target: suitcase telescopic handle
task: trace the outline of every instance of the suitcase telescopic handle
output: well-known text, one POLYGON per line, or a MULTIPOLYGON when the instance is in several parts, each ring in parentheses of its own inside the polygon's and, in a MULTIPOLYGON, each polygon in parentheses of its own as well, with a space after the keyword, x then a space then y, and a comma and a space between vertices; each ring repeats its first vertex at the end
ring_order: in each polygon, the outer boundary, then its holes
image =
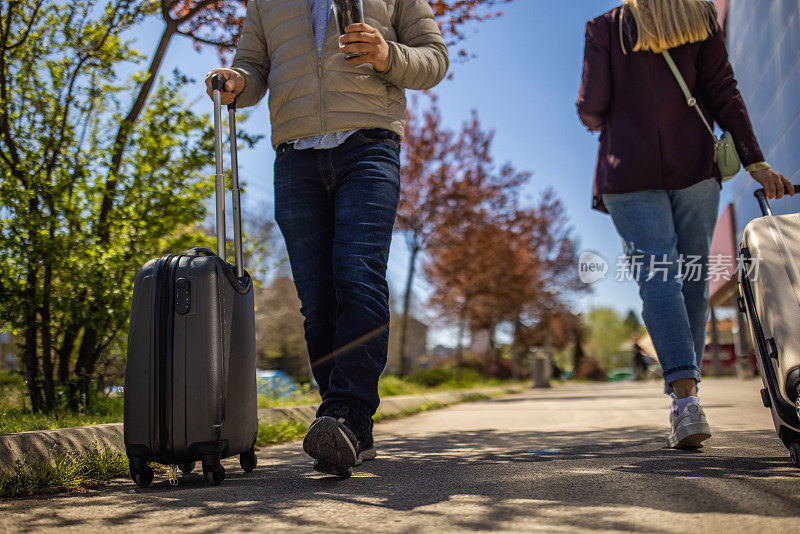
MULTIPOLYGON (((221 74, 215 74, 211 77, 212 95, 214 107, 215 152, 216 174, 216 223, 217 255, 225 261, 226 255, 225 208, 225 189, 222 147, 222 127, 221 94, 227 81, 221 74)), ((235 101, 228 106, 231 148, 232 200, 234 232, 234 262, 237 279, 244 276, 242 241, 241 204, 238 174, 238 165, 235 118, 236 106, 235 101)))
MULTIPOLYGON (((766 216, 771 216, 772 212, 771 208, 765 194, 765 191, 762 187, 753 192, 758 202, 763 215, 766 216)), ((800 193, 800 185, 796 184, 793 184, 796 193, 800 193)))

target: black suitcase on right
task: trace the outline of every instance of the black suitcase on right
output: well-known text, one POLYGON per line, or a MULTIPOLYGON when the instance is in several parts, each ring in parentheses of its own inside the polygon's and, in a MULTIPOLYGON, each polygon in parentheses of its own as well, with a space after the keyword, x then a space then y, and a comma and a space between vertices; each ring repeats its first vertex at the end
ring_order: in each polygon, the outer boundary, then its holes
POLYGON ((213 79, 217 175, 217 253, 201 248, 152 260, 143 266, 135 280, 130 322, 124 395, 124 438, 132 480, 141 487, 148 487, 154 476, 149 461, 169 465, 169 483, 177 484, 177 466, 187 475, 200 460, 205 478, 215 486, 222 482, 225 472, 220 462, 222 458, 239 455, 242 468, 248 473, 256 467, 254 445, 258 429, 256 393, 254 300, 252 280, 242 265, 240 208, 236 158, 235 105, 229 106, 233 187, 235 267, 225 261, 224 183, 222 166, 220 89, 225 80, 213 79))

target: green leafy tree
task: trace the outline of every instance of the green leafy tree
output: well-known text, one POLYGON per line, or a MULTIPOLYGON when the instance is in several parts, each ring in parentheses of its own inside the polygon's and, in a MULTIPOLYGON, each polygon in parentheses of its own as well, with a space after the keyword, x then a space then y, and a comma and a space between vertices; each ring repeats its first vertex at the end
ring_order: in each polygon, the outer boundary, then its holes
POLYGON ((636 314, 633 310, 629 310, 623 322, 623 324, 630 337, 632 338, 641 336, 643 332, 643 327, 641 323, 640 323, 636 314))
MULTIPOLYGON (((213 192, 213 184, 206 170, 213 147, 213 134, 207 117, 195 115, 179 96, 189 81, 176 73, 170 82, 162 82, 154 94, 141 120, 131 134, 129 146, 124 155, 118 185, 120 200, 111 211, 108 227, 109 243, 97 242, 92 224, 102 206, 98 184, 100 175, 91 176, 84 191, 87 207, 82 227, 90 231, 82 233, 82 245, 74 259, 74 269, 83 273, 76 294, 82 295, 81 308, 70 316, 81 319, 84 330, 74 367, 73 402, 75 389, 87 398, 89 384, 99 357, 127 327, 132 281, 139 267, 154 255, 188 249, 199 243, 209 244, 209 240, 192 225, 206 217, 205 200, 213 192)), ((88 154, 102 153, 111 141, 107 135, 109 127, 98 120, 88 154)), ((71 346, 62 346, 66 357, 71 346)))
POLYGON ((0 189, 0 323, 23 333, 23 358, 31 403, 34 410, 51 409, 55 402, 52 350, 53 344, 53 306, 75 295, 56 286, 69 274, 57 270, 54 264, 76 247, 71 230, 79 227, 78 221, 86 206, 72 201, 78 193, 78 183, 86 179, 94 162, 80 157, 80 144, 85 141, 95 102, 103 97, 104 86, 113 78, 113 65, 134 58, 134 53, 118 39, 118 34, 144 16, 139 3, 119 0, 103 4, 87 0, 58 5, 32 0, 0 3, 0 171, 2 178, 0 189), (42 377, 36 349, 42 348, 42 377))
POLYGON ((118 165, 117 197, 104 226, 108 241, 96 239, 109 162, 106 156, 115 144, 114 127, 121 115, 119 103, 130 89, 116 81, 114 67, 125 61, 140 60, 140 56, 119 39, 119 35, 149 13, 142 2, 79 0, 63 6, 29 0, 0 4, 0 173, 0 325, 23 335, 23 361, 33 411, 51 410, 57 405, 56 381, 65 387, 72 407, 77 408, 79 395, 88 400, 88 387, 99 359, 123 333, 127 324, 132 280, 143 261, 166 250, 178 250, 205 239, 197 229, 214 184, 206 171, 213 140, 207 117, 197 116, 178 95, 189 81, 176 73, 169 82, 160 82, 134 129, 118 165))
POLYGON ((589 353, 596 358, 607 369, 612 367, 616 356, 624 352, 627 358, 629 351, 622 350, 624 345, 630 338, 630 332, 617 312, 613 308, 599 307, 591 310, 586 314, 585 319, 587 325, 589 353))

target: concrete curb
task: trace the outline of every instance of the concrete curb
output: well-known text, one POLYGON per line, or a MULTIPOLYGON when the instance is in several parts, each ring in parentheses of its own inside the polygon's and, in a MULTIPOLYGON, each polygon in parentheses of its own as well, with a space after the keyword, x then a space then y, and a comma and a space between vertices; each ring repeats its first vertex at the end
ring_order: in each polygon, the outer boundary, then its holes
MULTIPOLYGON (((0 436, 0 476, 12 476, 18 461, 38 465, 51 463, 54 459, 68 455, 80 456, 93 449, 124 452, 123 423, 106 424, 39 431, 33 431, 10 434, 0 436)), ((469 390, 435 393, 420 395, 388 397, 382 400, 379 415, 390 416, 434 402, 446 405, 458 403, 476 395, 492 397, 519 392, 522 388, 504 387, 496 387, 469 390)), ((258 410, 259 422, 274 422, 287 419, 294 419, 308 424, 314 420, 316 415, 316 404, 263 409, 258 410)))

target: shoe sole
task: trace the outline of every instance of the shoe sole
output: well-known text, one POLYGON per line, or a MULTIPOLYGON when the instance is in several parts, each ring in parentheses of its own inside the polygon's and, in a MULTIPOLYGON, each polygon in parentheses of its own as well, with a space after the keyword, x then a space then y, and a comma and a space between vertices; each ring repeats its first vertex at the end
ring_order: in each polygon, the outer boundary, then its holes
POLYGON ((669 446, 676 449, 691 448, 696 448, 701 447, 703 442, 711 437, 710 428, 707 423, 700 422, 698 423, 691 423, 681 427, 677 433, 668 437, 669 446))
POLYGON ((375 459, 377 455, 377 450, 374 447, 364 450, 359 454, 358 459, 356 465, 357 466, 361 465, 363 461, 370 461, 375 459))
POLYGON ((359 458, 353 445, 339 425, 337 420, 331 417, 322 417, 311 426, 304 439, 303 448, 306 453, 316 460, 314 469, 319 472, 344 477, 352 476, 352 468, 356 465, 359 458))

